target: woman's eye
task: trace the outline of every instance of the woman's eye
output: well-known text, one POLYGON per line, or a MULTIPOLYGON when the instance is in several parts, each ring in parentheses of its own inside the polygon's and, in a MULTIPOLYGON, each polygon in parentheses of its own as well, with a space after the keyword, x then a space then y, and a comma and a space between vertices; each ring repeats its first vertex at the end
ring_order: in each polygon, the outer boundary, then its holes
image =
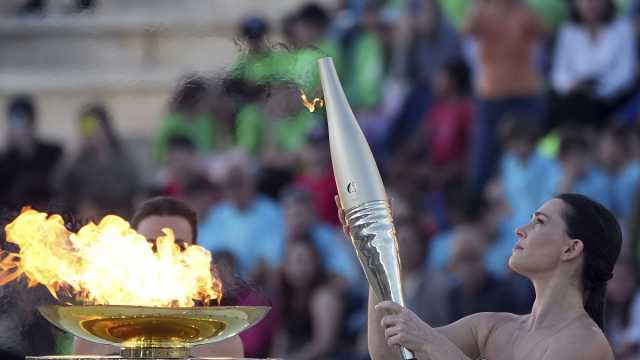
POLYGON ((538 224, 541 225, 545 223, 541 220, 537 218, 534 219, 534 224, 538 224))

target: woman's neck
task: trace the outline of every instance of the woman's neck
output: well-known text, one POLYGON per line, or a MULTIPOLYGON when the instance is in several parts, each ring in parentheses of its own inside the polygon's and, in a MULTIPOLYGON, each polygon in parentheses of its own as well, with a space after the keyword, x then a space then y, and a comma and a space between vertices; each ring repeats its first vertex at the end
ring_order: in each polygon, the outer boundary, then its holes
POLYGON ((560 323, 564 323, 573 319, 580 315, 585 314, 583 294, 577 283, 565 277, 549 276, 550 277, 533 280, 536 296, 532 311, 528 321, 529 329, 534 330, 541 328, 553 327, 560 323))

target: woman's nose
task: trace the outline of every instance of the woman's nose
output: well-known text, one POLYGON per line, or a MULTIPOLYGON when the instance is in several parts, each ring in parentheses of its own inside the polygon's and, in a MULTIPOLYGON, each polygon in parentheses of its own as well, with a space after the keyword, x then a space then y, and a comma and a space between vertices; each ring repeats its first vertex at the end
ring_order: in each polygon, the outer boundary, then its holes
POLYGON ((526 238, 526 232, 524 228, 524 226, 520 226, 522 227, 518 227, 515 229, 515 233, 518 238, 526 238))

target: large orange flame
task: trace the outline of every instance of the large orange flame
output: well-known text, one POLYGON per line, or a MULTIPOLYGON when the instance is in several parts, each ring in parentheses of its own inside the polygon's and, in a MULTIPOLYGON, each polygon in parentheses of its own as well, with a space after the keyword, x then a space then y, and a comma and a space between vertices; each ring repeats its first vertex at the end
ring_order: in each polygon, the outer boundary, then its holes
POLYGON ((75 233, 68 231, 61 216, 47 214, 26 208, 13 222, 6 226, 7 241, 20 246, 19 254, 4 252, 0 264, 0 286, 24 276, 28 279, 28 286, 43 284, 57 299, 59 290, 65 290, 85 303, 97 304, 153 306, 193 306, 195 300, 206 301, 221 298, 221 283, 211 274, 211 253, 200 246, 188 246, 183 250, 175 243, 173 232, 169 229, 163 229, 165 235, 157 238, 157 251, 146 238, 136 233, 124 219, 112 215, 106 216, 97 224, 90 223, 75 233))

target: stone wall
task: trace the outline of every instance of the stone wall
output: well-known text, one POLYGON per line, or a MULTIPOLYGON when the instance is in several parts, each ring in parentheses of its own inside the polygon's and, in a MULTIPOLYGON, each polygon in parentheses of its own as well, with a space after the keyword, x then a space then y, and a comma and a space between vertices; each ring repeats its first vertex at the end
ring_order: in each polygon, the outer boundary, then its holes
MULTIPOLYGON (((235 58, 238 50, 233 40, 239 20, 250 14, 264 15, 272 21, 276 31, 281 19, 291 10, 305 2, 298 0, 98 0, 98 8, 90 14, 70 15, 62 13, 64 2, 53 0, 51 13, 43 17, 13 17, 5 14, 11 10, 5 2, 0 9, 0 104, 3 110, 9 97, 18 93, 34 94, 40 114, 39 132, 44 136, 62 142, 71 150, 76 144, 75 118, 81 106, 91 101, 103 101, 113 113, 117 128, 125 140, 135 143, 148 142, 156 131, 168 98, 178 79, 187 72, 215 73, 222 71, 235 58)), ((5 121, 0 121, 0 135, 5 133, 5 121)), ((336 1, 325 0, 326 5, 333 6, 336 1)), ((5 141, 4 136, 0 136, 0 147, 5 141)))

